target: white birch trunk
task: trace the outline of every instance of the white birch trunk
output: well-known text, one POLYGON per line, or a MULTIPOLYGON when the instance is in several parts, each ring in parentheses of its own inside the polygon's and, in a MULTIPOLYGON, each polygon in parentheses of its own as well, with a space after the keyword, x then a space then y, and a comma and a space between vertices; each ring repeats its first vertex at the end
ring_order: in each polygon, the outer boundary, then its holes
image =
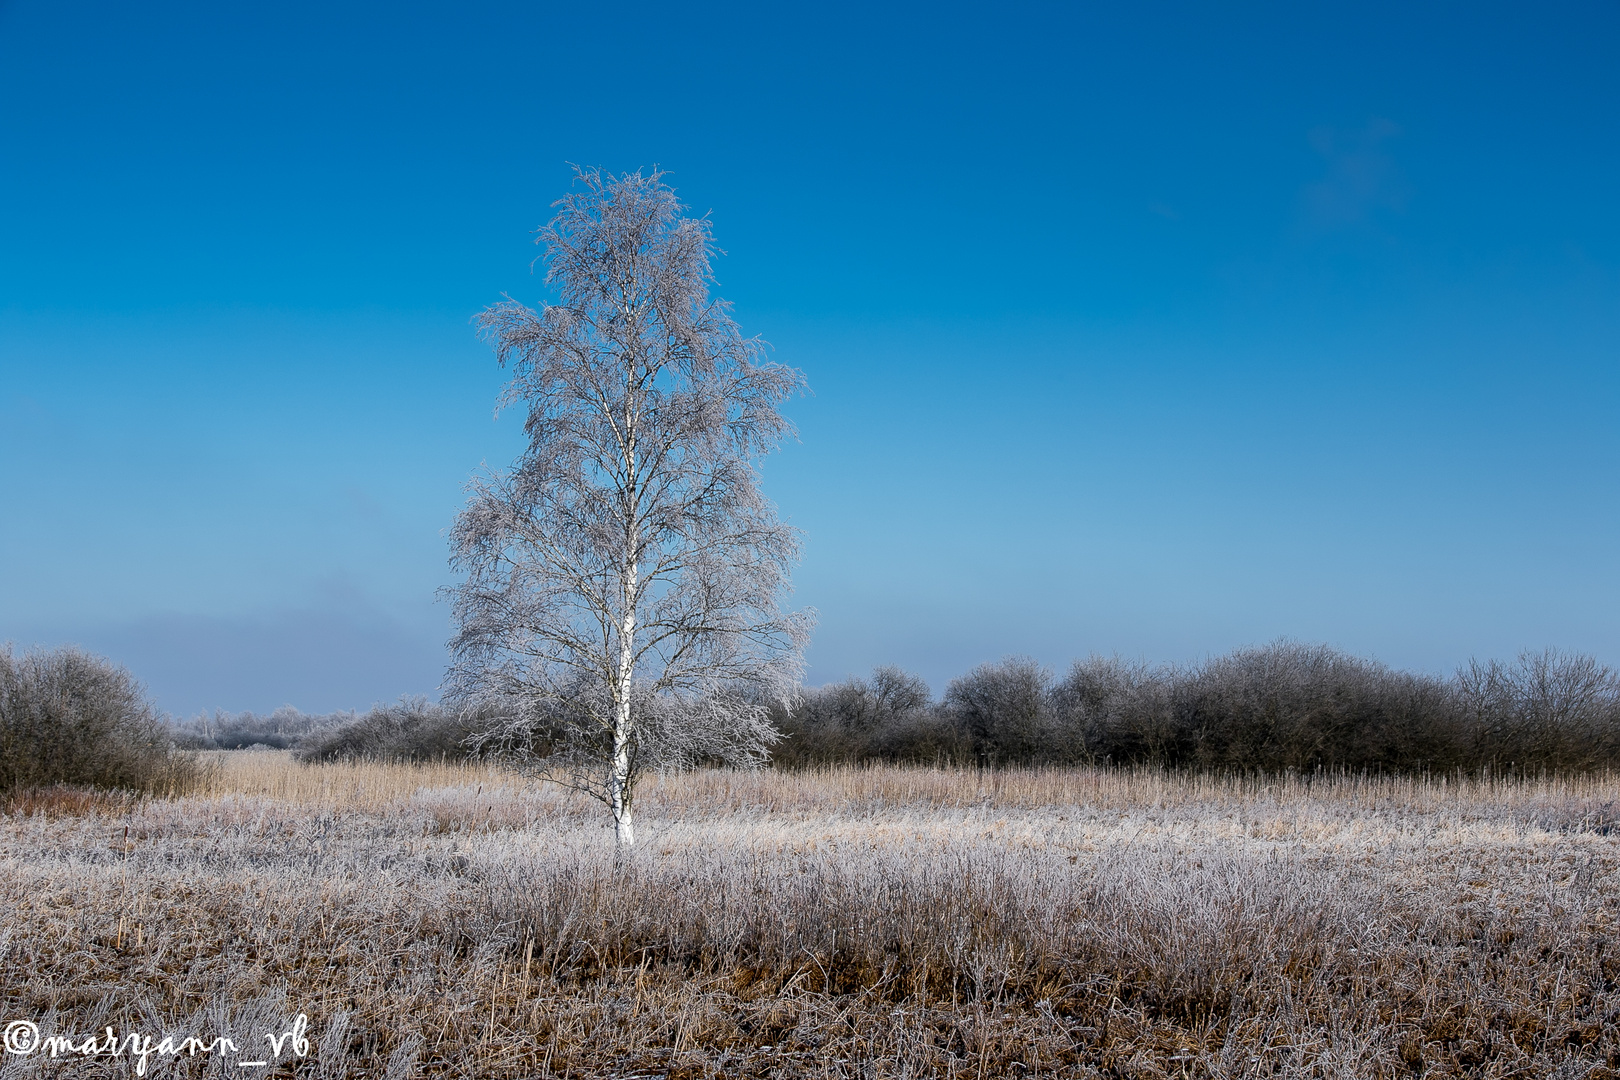
POLYGON ((630 781, 631 681, 633 674, 633 637, 635 618, 633 610, 625 615, 621 628, 621 643, 619 693, 615 706, 613 749, 608 788, 610 807, 615 821, 615 837, 619 847, 628 847, 634 843, 632 794, 630 781))
POLYGON ((615 744, 609 786, 610 802, 615 824, 615 838, 618 846, 622 848, 631 846, 634 842, 633 811, 629 779, 629 759, 628 744, 623 734, 628 727, 630 704, 626 699, 617 705, 615 744))
MULTIPOLYGON (((635 662, 636 601, 638 588, 639 566, 634 554, 637 536, 634 521, 634 502, 630 520, 626 527, 627 555, 622 583, 624 612, 620 628, 619 693, 615 706, 613 750, 609 782, 609 802, 614 817, 616 842, 621 849, 633 845, 634 839, 630 752, 629 743, 632 727, 632 696, 635 662)), ((633 433, 627 455, 628 475, 634 480, 636 453, 633 433)), ((633 432, 633 417, 626 415, 626 432, 633 432)))

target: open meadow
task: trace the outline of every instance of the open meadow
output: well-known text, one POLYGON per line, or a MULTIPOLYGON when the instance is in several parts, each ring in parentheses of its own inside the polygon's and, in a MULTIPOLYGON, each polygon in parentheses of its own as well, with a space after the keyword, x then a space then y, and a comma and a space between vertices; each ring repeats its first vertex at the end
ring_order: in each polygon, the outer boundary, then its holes
MULTIPOLYGON (((298 764, 280 752, 225 753, 200 793, 145 799, 56 788, 8 797, 0 821, 2 1020, 32 1019, 44 1034, 131 1030, 203 1037, 284 1029, 297 1013, 308 1016, 307 1055, 248 1069, 221 1055, 150 1057, 146 1076, 439 1077, 1620 1076, 1620 777, 1488 781, 1381 779, 1263 780, 1083 769, 985 771, 879 767, 648 776, 638 794, 639 845, 619 858, 602 807, 488 765, 298 764)), ((0 1077, 134 1076, 131 1057, 99 1058, 0 1055, 0 1077)))

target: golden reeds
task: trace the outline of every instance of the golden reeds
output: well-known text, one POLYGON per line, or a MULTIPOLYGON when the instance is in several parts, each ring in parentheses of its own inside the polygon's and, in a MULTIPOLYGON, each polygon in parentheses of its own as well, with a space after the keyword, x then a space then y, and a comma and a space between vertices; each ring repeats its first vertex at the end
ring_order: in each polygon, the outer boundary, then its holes
POLYGON ((1615 779, 1228 778, 1121 771, 844 768, 808 773, 705 772, 649 778, 638 797, 645 842, 621 857, 597 805, 488 765, 296 765, 277 752, 226 754, 207 793, 169 800, 13 800, 0 824, 0 972, 6 1013, 69 1031, 139 1023, 175 1031, 311 1018, 310 1076, 1412 1076, 1607 1076, 1620 1066, 1620 837, 1615 779))

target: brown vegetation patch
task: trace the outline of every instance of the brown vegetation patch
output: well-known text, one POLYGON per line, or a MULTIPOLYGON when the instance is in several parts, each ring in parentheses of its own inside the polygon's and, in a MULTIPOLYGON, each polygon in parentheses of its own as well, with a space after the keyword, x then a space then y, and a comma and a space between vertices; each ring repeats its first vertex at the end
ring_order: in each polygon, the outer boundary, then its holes
POLYGON ((649 780, 642 796, 643 846, 619 859, 592 806, 480 766, 295 766, 277 754, 231 757, 207 797, 77 805, 71 813, 10 814, 0 835, 0 899, 12 914, 0 936, 5 1015, 76 1033, 109 1024, 203 1033, 310 1016, 312 1051, 299 1076, 547 1076, 1605 1076, 1620 1068, 1620 843, 1594 814, 1616 797, 1611 778, 1539 782, 1249 781, 1083 770, 994 773, 883 769, 801 774, 703 773, 649 780))
POLYGON ((66 815, 115 814, 129 809, 138 799, 133 793, 64 785, 52 785, 9 792, 0 798, 0 813, 13 817, 34 815, 57 817, 66 815))

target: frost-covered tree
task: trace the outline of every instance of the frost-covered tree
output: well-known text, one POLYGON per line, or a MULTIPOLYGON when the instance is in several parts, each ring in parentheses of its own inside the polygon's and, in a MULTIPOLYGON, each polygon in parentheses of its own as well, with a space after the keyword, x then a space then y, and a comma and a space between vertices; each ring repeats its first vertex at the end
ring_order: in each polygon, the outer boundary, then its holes
POLYGON ((532 309, 510 298, 481 312, 477 324, 512 377, 500 402, 525 408, 528 447, 510 471, 477 477, 452 533, 452 565, 466 575, 452 595, 457 626, 448 690, 470 706, 501 705, 513 719, 494 734, 551 777, 594 795, 610 807, 620 845, 633 843, 633 794, 643 770, 706 761, 762 763, 774 737, 764 703, 798 679, 811 615, 781 608, 798 541, 759 490, 757 461, 793 432, 778 406, 804 384, 799 371, 765 360, 763 342, 742 336, 725 301, 710 296, 714 247, 709 220, 690 216, 658 173, 615 176, 594 169, 577 172, 578 190, 554 204, 557 214, 537 236, 555 303, 532 309))

